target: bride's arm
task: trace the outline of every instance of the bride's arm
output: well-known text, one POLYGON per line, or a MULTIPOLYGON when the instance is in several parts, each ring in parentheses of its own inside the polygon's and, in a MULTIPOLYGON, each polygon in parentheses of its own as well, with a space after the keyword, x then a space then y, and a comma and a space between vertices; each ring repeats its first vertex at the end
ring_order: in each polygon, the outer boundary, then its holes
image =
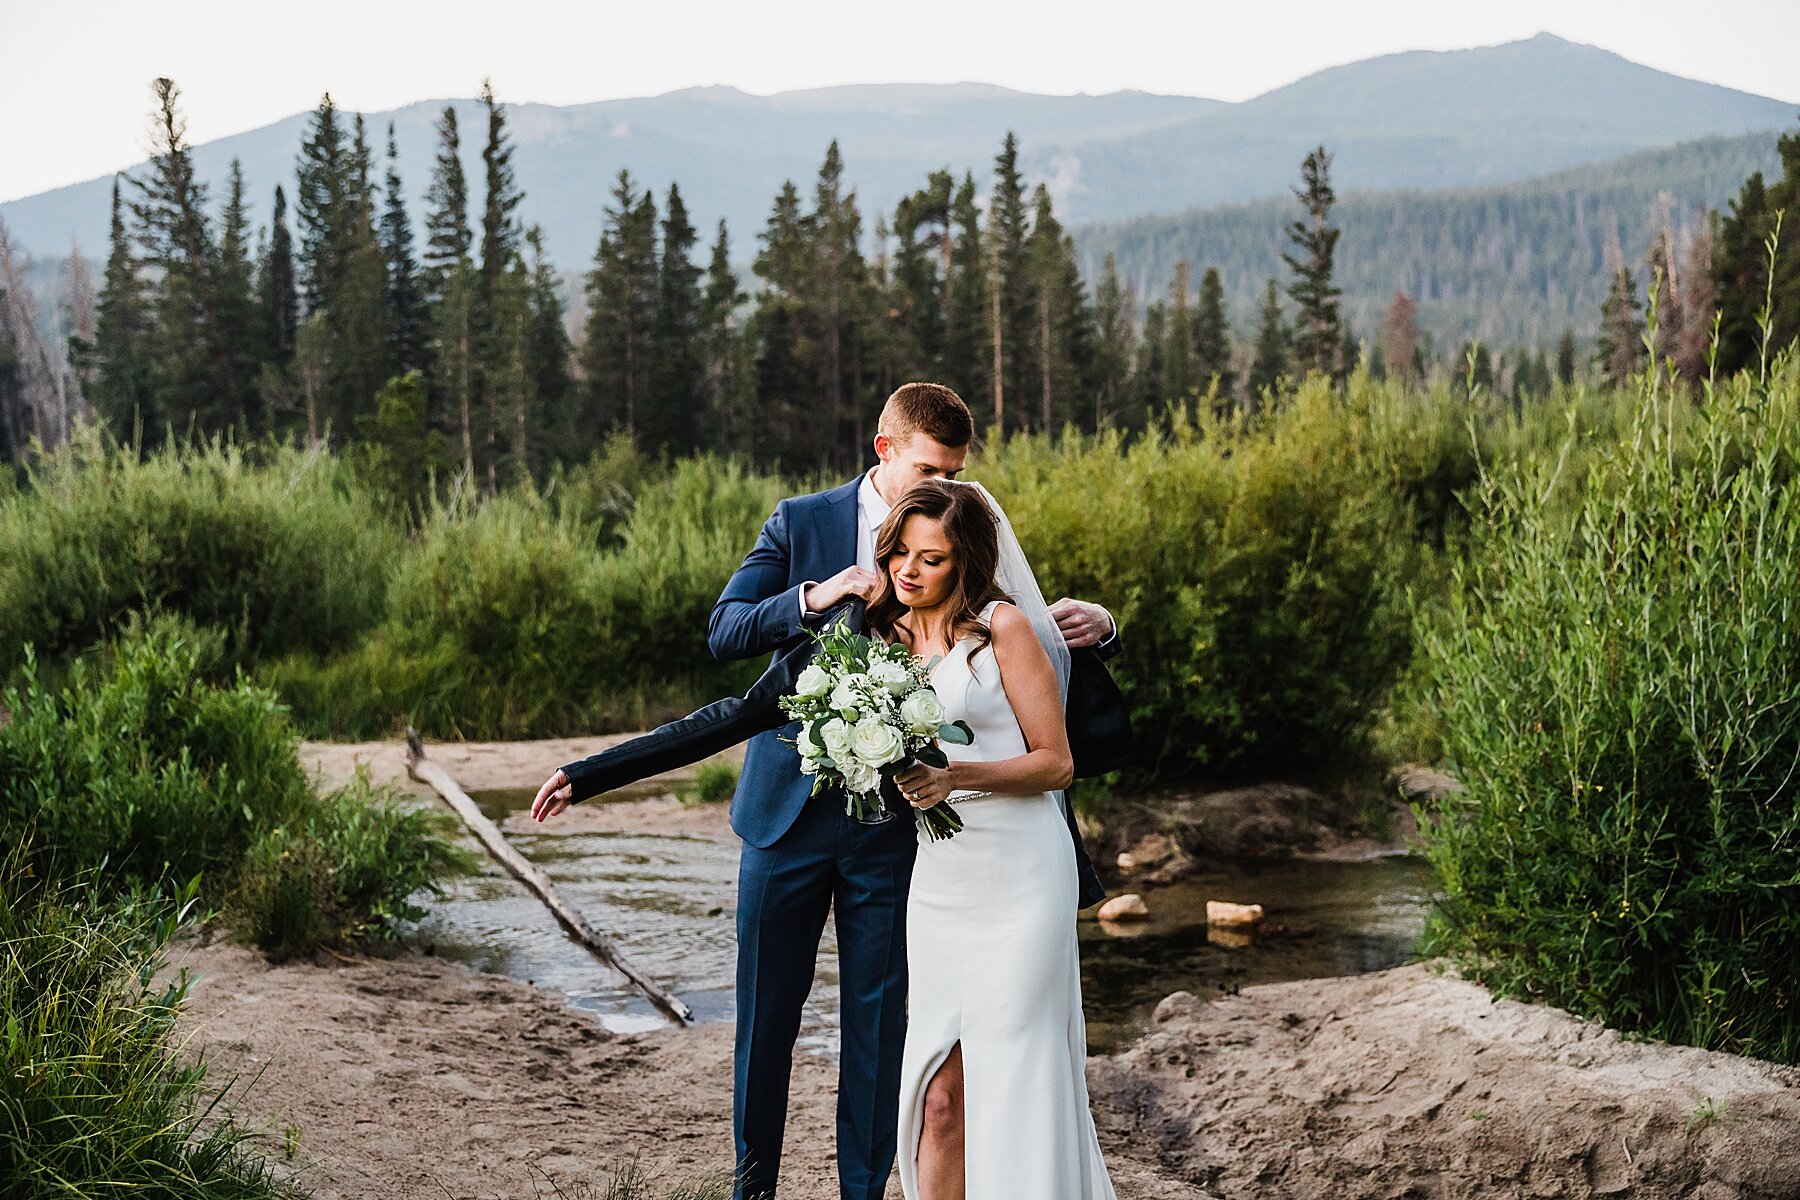
POLYGON ((991 644, 1008 698, 1029 750, 1025 755, 994 761, 953 761, 946 772, 950 789, 1010 794, 1049 791, 1067 787, 1073 779, 1073 765, 1056 676, 1051 662, 1024 614, 1011 604, 999 604, 990 619, 991 644))

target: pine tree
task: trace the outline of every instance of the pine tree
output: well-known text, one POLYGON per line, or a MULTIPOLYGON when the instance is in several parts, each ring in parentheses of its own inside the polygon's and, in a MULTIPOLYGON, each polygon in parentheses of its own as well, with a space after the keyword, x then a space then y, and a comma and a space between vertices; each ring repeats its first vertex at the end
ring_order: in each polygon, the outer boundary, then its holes
POLYGON ((526 234, 526 244, 531 253, 529 357, 530 384, 538 412, 534 430, 560 430, 553 446, 545 437, 533 436, 528 467, 536 477, 549 463, 552 450, 560 448, 566 457, 577 449, 579 440, 568 426, 575 416, 570 369, 572 348, 566 323, 566 309, 561 297, 559 276, 547 255, 541 230, 535 224, 526 234))
POLYGON ((1297 309, 1293 347, 1297 367, 1327 375, 1337 375, 1342 334, 1339 323, 1339 290, 1333 282, 1335 248, 1341 231, 1327 223, 1336 196, 1329 182, 1330 157, 1321 146, 1307 155, 1302 165, 1302 187, 1294 190, 1307 212, 1307 220, 1296 220, 1288 226, 1287 236, 1304 257, 1284 252, 1283 260, 1295 276, 1287 290, 1297 309))
POLYGON ((606 210, 608 220, 586 283, 588 315, 582 358, 596 429, 637 433, 642 403, 647 392, 658 282, 655 205, 649 193, 639 193, 627 171, 621 171, 613 191, 614 204, 606 210))
POLYGON ((1397 290, 1382 319, 1382 342, 1386 372, 1404 385, 1409 385, 1417 379, 1421 366, 1415 301, 1404 292, 1397 290))
POLYGON ((461 161, 458 123, 454 107, 446 105, 436 126, 438 142, 432 179, 427 191, 426 247, 422 257, 428 298, 428 325, 431 344, 431 399, 440 404, 445 422, 455 430, 464 478, 472 485, 475 478, 475 381, 476 359, 474 309, 476 287, 471 252, 473 241, 468 219, 466 178, 461 161))
POLYGON ((1276 281, 1272 278, 1268 280, 1264 302, 1259 311, 1259 321, 1252 361, 1247 381, 1247 407, 1252 411, 1258 410, 1266 398, 1273 398, 1272 394, 1288 371, 1290 359, 1290 335, 1280 303, 1276 281))
POLYGON ((211 433, 234 425, 242 410, 229 348, 221 342, 216 278, 217 252, 206 213, 206 187, 196 179, 177 88, 171 80, 159 77, 154 84, 158 108, 153 120, 153 152, 149 180, 132 180, 140 197, 132 206, 146 263, 161 272, 154 298, 154 319, 146 343, 151 386, 159 412, 170 420, 211 433))
POLYGON ((1571 386, 1575 379, 1577 364, 1576 343, 1572 329, 1565 328, 1557 346, 1556 359, 1555 378, 1558 385, 1565 387, 1571 386))
POLYGON ((480 99, 487 113, 488 136, 483 152, 486 194, 482 223, 480 281, 477 309, 485 314, 502 277, 511 269, 519 255, 519 234, 514 214, 524 195, 518 188, 512 162, 513 148, 506 134, 506 116, 504 106, 497 101, 490 83, 484 79, 480 99))
MULTIPOLYGON (((1653 355, 1654 364, 1660 371, 1665 363, 1672 363, 1684 334, 1685 305, 1683 296, 1685 280, 1676 263, 1674 230, 1665 225, 1653 239, 1646 258, 1648 277, 1655 293, 1653 302, 1656 327, 1653 355)), ((1650 315, 1651 309, 1647 302, 1645 314, 1650 315)))
POLYGON ((1690 383, 1697 383, 1706 376, 1715 310, 1715 297, 1712 267, 1712 236, 1710 226, 1704 224, 1690 243, 1681 297, 1681 335, 1672 346, 1677 376, 1690 383))
POLYGON ((954 196, 951 207, 951 222, 954 233, 945 285, 945 332, 941 378, 962 395, 978 412, 985 407, 994 387, 991 377, 991 332, 989 328, 989 272, 973 173, 966 173, 954 196))
POLYGON ((485 194, 481 239, 481 256, 474 307, 475 339, 478 350, 477 388, 485 399, 485 462, 489 493, 497 491, 502 457, 525 457, 525 449, 510 443, 528 436, 529 421, 524 415, 524 349, 528 320, 519 231, 514 213, 522 199, 512 164, 513 149, 506 132, 506 115, 488 80, 483 81, 480 98, 487 115, 487 137, 483 150, 485 194))
POLYGON ((136 442, 146 450, 159 444, 163 421, 149 387, 143 346, 150 324, 148 302, 125 225, 120 185, 116 177, 113 185, 108 257, 99 298, 93 351, 94 381, 91 393, 95 408, 120 442, 136 442))
POLYGON ((904 372, 910 378, 942 378, 945 373, 946 310, 950 255, 953 250, 952 222, 953 180, 947 171, 936 171, 930 176, 926 187, 902 199, 896 208, 893 232, 896 243, 891 282, 892 299, 887 316, 899 360, 908 365, 904 372))
MULTIPOLYGON (((1008 399, 1022 407, 1028 392, 1026 381, 1036 314, 1026 245, 1029 233, 1024 184, 1018 166, 1017 137, 1009 131, 995 165, 995 187, 991 197, 988 233, 991 238, 995 319, 990 333, 994 337, 996 362, 990 416, 1000 435, 1005 433, 1008 399)), ((1024 424, 1018 416, 1012 423, 1024 424)))
POLYGON ((1135 332, 1134 295, 1120 282, 1113 255, 1106 256, 1100 282, 1095 289, 1097 340, 1095 363, 1096 386, 1094 390, 1095 404, 1091 429, 1099 432, 1125 419, 1128 411, 1135 408, 1130 402, 1132 355, 1135 332))
POLYGON ((456 112, 453 106, 445 106, 436 125, 438 141, 432 180, 427 192, 426 246, 423 257, 427 293, 435 300, 445 287, 445 275, 470 259, 473 242, 469 223, 467 183, 460 152, 460 139, 456 112))
POLYGON ((1602 310, 1601 328, 1594 360, 1604 382, 1618 386, 1624 384, 1634 376, 1642 364, 1644 351, 1642 336, 1644 329, 1634 281, 1629 270, 1621 265, 1615 276, 1602 310))
POLYGON ((1039 410, 1032 424, 1041 431, 1054 432, 1062 423, 1085 416, 1086 404, 1081 402, 1093 351, 1092 320, 1071 242, 1056 219, 1047 187, 1040 183, 1034 192, 1034 219, 1026 247, 1036 328, 1027 378, 1037 393, 1039 410))
POLYGON ((229 356, 233 393, 243 399, 237 417, 241 432, 260 433, 266 428, 263 414, 256 408, 254 383, 260 363, 257 309, 241 163, 233 158, 230 168, 226 205, 221 222, 216 285, 219 341, 229 356))
POLYGON ((700 268, 691 260, 697 237, 677 185, 670 184, 662 227, 662 244, 656 306, 651 331, 651 365, 647 401, 640 424, 643 446, 653 452, 666 451, 678 457, 693 454, 702 444, 704 408, 699 340, 702 302, 700 268))
POLYGON ((358 441, 353 451, 362 468, 361 477, 402 508, 415 523, 424 518, 433 473, 446 465, 443 434, 429 427, 427 419, 427 400, 421 374, 411 370, 390 380, 376 396, 371 411, 355 418, 358 441))
POLYGON ((734 453, 746 453, 748 448, 738 426, 737 400, 739 383, 738 357, 739 341, 734 315, 745 298, 731 265, 729 239, 725 221, 720 219, 706 275, 700 310, 698 339, 706 402, 707 426, 712 434, 706 444, 734 453))
POLYGON ((1236 388, 1236 373, 1232 363, 1231 338, 1220 275, 1216 268, 1208 267, 1203 276, 1193 326, 1193 368, 1196 381, 1202 391, 1214 387, 1221 410, 1230 404, 1236 388))
POLYGON ((283 188, 278 184, 275 189, 268 245, 259 272, 258 289, 264 358, 278 365, 284 365, 293 357, 298 320, 299 296, 297 290, 291 235, 287 223, 287 203, 283 188))
POLYGON ((802 210, 797 187, 788 179, 777 194, 765 226, 757 235, 759 246, 752 268, 765 284, 758 298, 746 335, 754 349, 751 392, 754 404, 740 424, 741 440, 759 460, 781 463, 783 467, 816 464, 816 456, 805 455, 801 427, 809 398, 800 348, 807 338, 801 319, 808 280, 811 223, 802 210))
POLYGON ((392 357, 393 340, 389 323, 388 281, 383 253, 376 230, 376 203, 372 179, 373 161, 362 115, 354 116, 352 144, 343 156, 344 176, 336 189, 341 207, 334 217, 333 235, 337 242, 335 277, 325 295, 324 312, 331 337, 328 382, 328 412, 339 443, 354 434, 357 418, 373 410, 376 395, 395 373, 392 357))
POLYGON ((348 209, 345 187, 353 172, 334 100, 327 91, 312 116, 296 169, 296 214, 300 237, 300 273, 308 313, 329 308, 341 275, 342 261, 347 249, 345 231, 348 209))
POLYGON ((1184 259, 1175 264, 1167 308, 1164 361, 1164 386, 1167 397, 1179 402, 1185 412, 1202 384, 1193 360, 1194 349, 1193 310, 1190 304, 1191 286, 1191 265, 1184 259))
POLYGON ((825 461, 841 467, 860 460, 864 432, 872 438, 874 429, 859 430, 848 402, 855 359, 869 302, 866 266, 860 251, 861 227, 855 196, 843 192, 843 163, 836 139, 829 144, 815 187, 813 211, 810 215, 812 278, 806 295, 813 313, 819 348, 817 368, 819 393, 826 411, 825 461))
POLYGON ((1800 255, 1793 251, 1800 228, 1800 133, 1789 133, 1777 140, 1784 177, 1768 185, 1759 171, 1744 183, 1728 214, 1715 218, 1712 233, 1712 281, 1720 316, 1717 368, 1722 375, 1760 363, 1765 349, 1760 320, 1765 305, 1772 301, 1767 353, 1770 358, 1800 336, 1800 255), (1777 213, 1784 213, 1773 281, 1769 273, 1767 242, 1776 229, 1777 213))
POLYGON ((423 369, 425 362, 426 318, 419 266, 415 256, 413 231, 407 214, 399 171, 394 122, 389 120, 387 133, 386 166, 383 190, 384 200, 379 236, 388 282, 388 322, 392 340, 391 356, 396 372, 403 373, 423 369))
POLYGON ((1165 355, 1167 347, 1167 311, 1165 303, 1157 300, 1147 306, 1132 376, 1135 399, 1134 411, 1127 416, 1127 427, 1134 429, 1145 428, 1163 415, 1168 398, 1165 382, 1165 355))

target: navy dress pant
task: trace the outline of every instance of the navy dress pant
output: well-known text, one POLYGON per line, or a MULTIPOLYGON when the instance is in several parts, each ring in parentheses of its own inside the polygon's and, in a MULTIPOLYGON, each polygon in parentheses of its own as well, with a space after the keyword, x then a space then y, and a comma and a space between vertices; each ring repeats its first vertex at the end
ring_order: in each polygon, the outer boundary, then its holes
POLYGON ((834 911, 839 960, 841 1051, 837 1106, 837 1159, 842 1200, 881 1200, 894 1163, 906 997, 906 899, 917 847, 914 818, 907 811, 880 825, 857 824, 844 814, 842 794, 832 791, 809 798, 794 825, 768 848, 742 847, 738 886, 734 1126, 738 1173, 737 1200, 761 1200, 774 1194, 780 1166, 793 1051, 826 917, 834 911))

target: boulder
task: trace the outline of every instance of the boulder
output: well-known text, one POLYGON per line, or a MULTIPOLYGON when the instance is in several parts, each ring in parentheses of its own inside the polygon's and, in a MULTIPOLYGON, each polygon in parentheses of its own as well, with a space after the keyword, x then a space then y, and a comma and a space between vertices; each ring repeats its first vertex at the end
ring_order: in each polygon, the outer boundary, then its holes
POLYGON ((1150 914, 1145 902, 1139 894, 1129 893, 1107 899, 1101 906, 1097 914, 1100 921, 1122 922, 1147 920, 1150 914))
POLYGON ((1222 901, 1208 900, 1206 904, 1207 918, 1209 925, 1235 926, 1254 925, 1262 921, 1264 917, 1263 906, 1255 904, 1246 905, 1222 901))

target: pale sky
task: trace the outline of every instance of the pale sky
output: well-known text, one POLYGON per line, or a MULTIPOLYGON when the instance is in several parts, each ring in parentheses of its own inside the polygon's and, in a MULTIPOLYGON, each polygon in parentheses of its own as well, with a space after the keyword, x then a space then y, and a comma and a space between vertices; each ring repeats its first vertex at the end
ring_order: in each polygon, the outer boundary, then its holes
POLYGON ((1800 104, 1800 0, 1516 0, 1482 5, 1429 0, 1254 0, 1225 3, 1197 0, 908 0, 878 5, 855 0, 653 0, 550 3, 543 0, 303 0, 0 0, 0 201, 121 170, 144 157, 151 78, 168 74, 181 86, 194 143, 250 129, 312 107, 327 88, 342 108, 376 112, 419 100, 473 95, 486 75, 504 101, 564 104, 659 93, 695 85, 729 84, 757 94, 850 83, 979 81, 1043 93, 1102 93, 1126 88, 1242 101, 1328 66, 1409 49, 1454 49, 1517 40, 1544 30, 1676 74, 1800 104))

